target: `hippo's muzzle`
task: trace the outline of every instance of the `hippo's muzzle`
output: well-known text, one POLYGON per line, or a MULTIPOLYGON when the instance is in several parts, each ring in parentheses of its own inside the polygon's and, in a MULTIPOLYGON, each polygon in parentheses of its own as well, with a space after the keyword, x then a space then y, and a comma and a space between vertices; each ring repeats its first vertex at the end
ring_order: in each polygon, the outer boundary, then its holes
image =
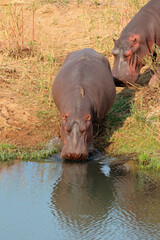
POLYGON ((87 159, 88 157, 88 153, 84 154, 85 153, 81 154, 65 153, 67 154, 63 153, 63 152, 62 150, 61 157, 67 160, 76 161, 83 161, 87 159))

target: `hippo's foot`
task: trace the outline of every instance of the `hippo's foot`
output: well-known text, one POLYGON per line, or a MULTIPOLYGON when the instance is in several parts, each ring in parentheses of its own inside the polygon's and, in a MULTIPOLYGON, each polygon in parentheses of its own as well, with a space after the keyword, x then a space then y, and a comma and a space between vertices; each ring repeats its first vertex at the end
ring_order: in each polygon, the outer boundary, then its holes
POLYGON ((160 79, 155 75, 153 75, 149 82, 149 86, 150 90, 154 91, 152 90, 156 89, 160 87, 160 79))

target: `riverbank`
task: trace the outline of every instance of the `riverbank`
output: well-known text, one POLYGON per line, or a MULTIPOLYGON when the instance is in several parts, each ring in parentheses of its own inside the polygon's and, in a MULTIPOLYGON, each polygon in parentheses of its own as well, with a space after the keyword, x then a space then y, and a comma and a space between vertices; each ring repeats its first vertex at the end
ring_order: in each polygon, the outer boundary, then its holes
MULTIPOLYGON (((1 161, 11 160, 16 158, 36 160, 50 155, 57 151, 56 147, 45 149, 46 144, 52 139, 59 136, 59 131, 60 121, 59 114, 52 100, 51 91, 51 87, 55 76, 60 68, 67 53, 83 48, 88 47, 93 48, 108 58, 112 67, 113 59, 111 52, 113 45, 113 38, 117 39, 122 29, 137 11, 147 1, 140 1, 135 4, 133 0, 128 3, 119 1, 89 1, 37 1, 24 3, 23 1, 7 5, 8 1, 0 1, 0 10, 3 20, 0 24, 1 43, 0 68, 0 157, 1 161)), ((139 81, 135 87, 127 88, 117 88, 117 97, 114 105, 110 112, 105 118, 94 141, 95 147, 104 153, 113 155, 130 154, 134 155, 139 161, 141 167, 159 168, 160 152, 160 89, 155 89, 155 91, 150 91, 147 85, 150 77, 149 71, 145 68, 142 72, 139 81)))

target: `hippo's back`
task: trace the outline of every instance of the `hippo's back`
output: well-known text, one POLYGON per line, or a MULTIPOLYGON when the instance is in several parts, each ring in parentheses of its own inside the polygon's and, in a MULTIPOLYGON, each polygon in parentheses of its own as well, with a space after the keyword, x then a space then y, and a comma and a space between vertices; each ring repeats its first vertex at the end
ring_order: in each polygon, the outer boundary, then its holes
POLYGON ((121 36, 128 33, 138 33, 142 35, 144 32, 147 36, 151 32, 159 30, 160 18, 160 0, 151 0, 139 10, 136 14, 126 26, 123 30, 121 34, 121 36))
POLYGON ((65 104, 68 98, 72 98, 74 102, 75 96, 75 92, 77 88, 83 89, 89 100, 90 100, 97 110, 101 112, 100 115, 104 115, 105 112, 110 108, 115 97, 115 87, 108 60, 102 55, 92 49, 81 49, 83 50, 76 51, 69 54, 67 56, 62 67, 54 80, 52 92, 53 94, 53 98, 56 104, 59 109, 61 104, 65 104))

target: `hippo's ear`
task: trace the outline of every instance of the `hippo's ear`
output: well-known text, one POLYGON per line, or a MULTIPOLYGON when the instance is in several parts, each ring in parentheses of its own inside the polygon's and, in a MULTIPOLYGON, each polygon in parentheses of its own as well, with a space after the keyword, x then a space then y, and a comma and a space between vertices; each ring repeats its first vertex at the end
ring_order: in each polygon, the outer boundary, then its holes
POLYGON ((91 119, 91 114, 88 114, 86 117, 86 122, 90 121, 91 119))
POLYGON ((62 116, 62 119, 65 123, 67 120, 68 114, 66 114, 62 116))
POLYGON ((115 45, 116 41, 113 37, 113 41, 115 45))

